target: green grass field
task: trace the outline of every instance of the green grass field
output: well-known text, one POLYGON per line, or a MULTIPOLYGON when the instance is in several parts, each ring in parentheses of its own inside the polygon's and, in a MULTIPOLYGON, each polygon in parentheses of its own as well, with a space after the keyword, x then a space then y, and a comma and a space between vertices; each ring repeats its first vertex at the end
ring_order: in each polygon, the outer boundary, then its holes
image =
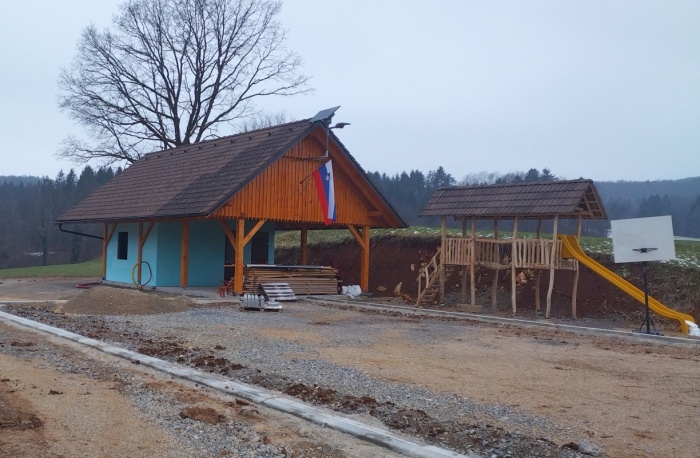
POLYGON ((39 277, 101 277, 101 260, 99 259, 77 264, 69 264, 22 268, 4 269, 0 269, 0 278, 16 278, 39 277))

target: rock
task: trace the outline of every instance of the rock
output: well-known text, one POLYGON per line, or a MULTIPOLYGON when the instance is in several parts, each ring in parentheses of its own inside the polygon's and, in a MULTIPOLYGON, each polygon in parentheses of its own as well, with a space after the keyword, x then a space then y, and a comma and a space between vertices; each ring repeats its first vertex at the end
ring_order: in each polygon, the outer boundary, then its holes
POLYGON ((380 286, 375 287, 377 288, 375 289, 380 292, 384 292, 388 289, 385 287, 380 285, 380 286))
POLYGON ((604 452, 603 447, 596 443, 588 440, 584 440, 578 443, 578 449, 580 453, 591 456, 598 457, 603 456, 604 452))

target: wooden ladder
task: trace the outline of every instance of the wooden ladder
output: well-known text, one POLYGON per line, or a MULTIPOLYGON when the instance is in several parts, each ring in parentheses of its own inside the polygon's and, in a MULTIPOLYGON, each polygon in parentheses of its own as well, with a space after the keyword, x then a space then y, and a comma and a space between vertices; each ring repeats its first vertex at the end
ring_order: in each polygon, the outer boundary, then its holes
POLYGON ((445 283, 447 284, 451 281, 454 274, 460 272, 460 266, 454 265, 446 265, 440 264, 440 247, 437 252, 433 257, 430 262, 421 267, 417 280, 418 284, 418 298, 416 304, 417 308, 424 304, 431 304, 438 303, 442 299, 440 296, 440 284, 439 280, 441 272, 444 270, 445 274, 445 283))

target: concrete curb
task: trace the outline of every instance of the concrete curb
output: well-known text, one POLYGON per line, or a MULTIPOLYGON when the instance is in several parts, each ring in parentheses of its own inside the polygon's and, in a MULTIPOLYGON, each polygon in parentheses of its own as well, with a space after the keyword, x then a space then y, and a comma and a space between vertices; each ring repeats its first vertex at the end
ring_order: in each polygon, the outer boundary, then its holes
POLYGON ((415 439, 399 435, 386 429, 369 425, 337 415, 332 411, 307 404, 271 391, 203 372, 155 358, 67 331, 0 311, 0 318, 13 323, 72 341, 127 360, 132 361, 179 378, 191 381, 272 409, 287 413, 320 425, 325 426, 411 457, 422 458, 459 457, 480 458, 473 454, 465 455, 427 444, 415 439))
POLYGON ((414 316, 451 317, 489 323, 558 330, 589 335, 604 336, 610 336, 629 340, 663 344, 671 344, 685 346, 695 346, 700 347, 700 339, 679 337, 643 334, 630 331, 624 331, 574 326, 547 322, 535 322, 527 320, 514 318, 491 317, 467 312, 451 312, 428 309, 419 309, 407 306, 378 304, 325 296, 302 296, 307 300, 322 302, 332 302, 359 309, 391 311, 414 316))

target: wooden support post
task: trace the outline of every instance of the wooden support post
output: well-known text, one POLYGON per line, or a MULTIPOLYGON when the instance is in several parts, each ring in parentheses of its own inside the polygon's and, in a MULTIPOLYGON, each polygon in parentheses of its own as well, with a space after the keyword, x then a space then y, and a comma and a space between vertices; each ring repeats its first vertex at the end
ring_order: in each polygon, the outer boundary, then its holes
POLYGON ((235 252, 234 273, 234 289, 237 294, 241 295, 243 294, 244 272, 244 260, 245 234, 245 219, 239 217, 236 221, 235 243, 234 248, 235 252))
POLYGON ((347 227, 358 243, 361 248, 360 282, 361 291, 368 291, 369 285, 369 247, 370 226, 363 226, 361 234, 353 225, 348 225, 347 227))
MULTIPOLYGON (((498 269, 494 269, 494 273, 491 296, 491 304, 493 309, 497 309, 497 300, 498 278, 499 273, 498 269)), ((494 239, 497 240, 498 238, 498 220, 496 217, 494 220, 494 239)))
POLYGON ((186 288, 188 285, 188 276, 189 254, 189 220, 185 219, 182 222, 181 247, 181 252, 180 279, 180 283, 181 287, 186 288))
POLYGON ((300 265, 307 265, 308 261, 308 230, 306 227, 302 227, 300 233, 300 265))
POLYGON ((142 268, 143 258, 142 254, 144 245, 150 234, 150 233, 154 226, 153 222, 149 223, 144 233, 143 224, 141 221, 139 224, 139 234, 137 258, 138 265, 137 270, 138 274, 137 281, 139 285, 141 285, 142 279, 142 268))
MULTIPOLYGON (((536 269, 536 275, 535 298, 535 310, 537 315, 541 314, 541 296, 540 292, 541 276, 541 269, 536 269)), ((538 242, 541 238, 541 227, 542 219, 538 217, 536 237, 537 237, 538 242)), ((541 263, 542 259, 540 258, 541 254, 541 247, 538 247, 539 253, 537 254, 536 261, 537 263, 541 263)))
MULTIPOLYGON (((546 318, 550 318, 551 306, 551 300, 553 289, 554 278, 556 257, 558 254, 555 248, 555 245, 553 244, 550 255, 549 264, 550 262, 550 275, 547 295, 547 299, 546 318)), ((558 215, 555 215, 553 225, 553 241, 556 241, 557 237, 558 221, 558 215)))
POLYGON ((370 225, 364 225, 362 231, 363 246, 362 255, 361 265, 360 280, 360 286, 363 291, 369 291, 369 275, 370 253, 370 245, 369 241, 370 233, 370 225))
POLYGON ((445 273, 444 254, 446 242, 446 216, 441 216, 441 240, 440 263, 440 275, 439 279, 440 285, 440 303, 444 303, 445 291, 445 273))
POLYGON ((512 241, 511 256, 511 285, 512 289, 511 296, 512 314, 514 317, 517 313, 516 296, 517 285, 516 284, 516 265, 515 261, 516 255, 516 240, 518 233, 518 216, 516 215, 514 222, 512 241))
POLYGON ((470 277, 471 289, 471 305, 474 306, 476 305, 476 296, 475 273, 475 257, 476 235, 476 217, 472 217, 471 232, 472 248, 470 258, 470 277))
POLYGON ((104 222, 103 226, 103 230, 102 253, 102 263, 101 267, 102 279, 104 280, 106 276, 106 262, 108 238, 108 224, 104 222))
MULTIPOLYGON (((467 266, 462 266, 461 275, 461 280, 460 303, 466 303, 466 296, 467 274, 467 266)), ((465 239, 467 235, 466 230, 466 222, 467 224, 466 218, 462 218, 461 222, 462 230, 461 237, 465 239)), ((472 253, 474 248, 472 245, 472 253)))
POLYGON ((102 279, 105 280, 106 278, 106 269, 107 251, 107 247, 117 227, 117 223, 115 223, 111 226, 107 223, 105 223, 103 229, 103 246, 102 269, 102 279))
POLYGON ((137 281, 138 285, 141 285, 142 273, 142 249, 143 243, 142 245, 143 235, 143 222, 138 222, 138 239, 137 262, 137 281))
MULTIPOLYGON (((578 261, 574 260, 575 265, 574 280, 573 284, 572 299, 572 317, 577 319, 577 291, 580 271, 579 270, 579 265, 578 261)), ((577 241, 580 243, 582 224, 582 218, 579 214, 577 225, 577 241)))

